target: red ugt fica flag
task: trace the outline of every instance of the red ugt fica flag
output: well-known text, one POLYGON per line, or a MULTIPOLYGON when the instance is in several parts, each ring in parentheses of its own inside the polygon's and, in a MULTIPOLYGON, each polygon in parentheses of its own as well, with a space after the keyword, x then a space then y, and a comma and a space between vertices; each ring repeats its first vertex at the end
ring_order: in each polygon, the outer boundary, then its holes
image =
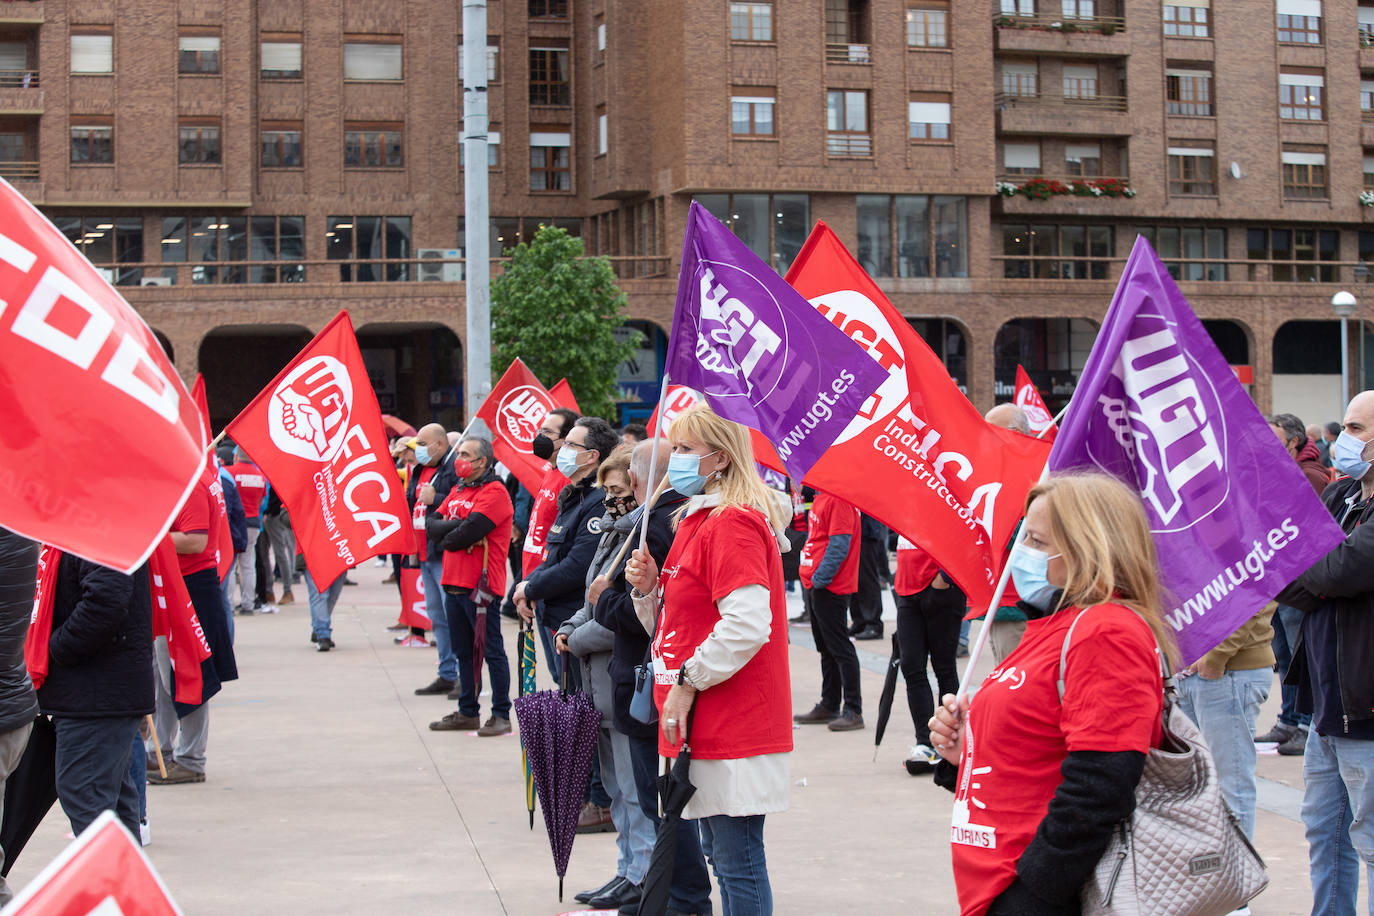
POLYGON ((549 391, 550 396, 558 406, 569 408, 581 413, 578 403, 566 378, 561 378, 549 391))
POLYGON ((206 437, 196 406, 149 327, 52 224, 5 181, 0 180, 0 414, 4 419, 0 445, 0 524, 32 539, 128 573, 142 565, 172 521, 203 468, 206 437), (119 461, 88 461, 79 473, 54 473, 52 455, 88 456, 119 455, 119 461))
POLYGON ((498 460, 509 468, 524 487, 532 493, 538 493, 544 476, 548 469, 548 462, 533 454, 533 442, 548 413, 560 404, 518 357, 502 376, 476 413, 493 432, 493 449, 498 460))
POLYGON ((787 280, 831 322, 864 347, 886 373, 885 380, 806 477, 804 482, 856 505, 932 555, 975 604, 990 602, 1003 559, 1003 550, 1021 516, 1023 498, 1038 477, 1049 455, 1049 444, 988 424, 952 381, 945 366, 881 292, 826 225, 819 221, 788 273, 787 280))
POLYGON ((225 429, 266 474, 288 508, 294 532, 312 578, 322 588, 362 560, 383 554, 415 552, 409 508, 387 447, 388 442, 382 416, 346 310, 339 313, 265 389, 225 429))
POLYGON ((1024 367, 1018 364, 1015 391, 1015 404, 1023 409, 1028 419, 1031 432, 1048 442, 1054 442, 1058 429, 1053 418, 1024 367))

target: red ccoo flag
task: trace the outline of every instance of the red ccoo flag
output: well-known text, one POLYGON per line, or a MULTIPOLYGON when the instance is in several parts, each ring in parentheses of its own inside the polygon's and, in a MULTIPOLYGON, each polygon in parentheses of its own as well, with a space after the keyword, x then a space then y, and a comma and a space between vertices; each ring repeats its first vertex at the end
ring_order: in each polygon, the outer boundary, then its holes
POLYGON ((1015 396, 1015 403, 1026 413, 1032 433, 1041 437, 1044 441, 1053 443, 1058 432, 1058 428, 1035 386, 1023 366, 1018 363, 1017 370, 1015 396))
POLYGON ((518 357, 506 371, 478 410, 477 415, 492 430, 494 451, 498 460, 510 469, 523 486, 532 493, 537 493, 550 463, 533 455, 533 442, 548 413, 560 404, 518 357))
POLYGON ((581 410, 572 391, 571 387, 566 378, 562 378, 549 390, 549 394, 557 406, 573 409, 580 414, 581 410))
POLYGON ((170 525, 204 467, 206 436, 194 402, 150 328, 70 242, 8 183, 0 179, 0 366, 0 403, 7 433, 0 441, 0 524, 25 536, 128 573, 142 565, 170 525), (78 473, 54 473, 52 455, 90 456, 119 455, 118 461, 92 461, 78 473))
POLYGON ((324 588, 351 567, 368 558, 391 553, 413 554, 415 548, 409 510, 387 448, 387 438, 379 407, 346 309, 340 312, 260 394, 225 429, 266 474, 289 511, 296 539, 314 581, 324 588))

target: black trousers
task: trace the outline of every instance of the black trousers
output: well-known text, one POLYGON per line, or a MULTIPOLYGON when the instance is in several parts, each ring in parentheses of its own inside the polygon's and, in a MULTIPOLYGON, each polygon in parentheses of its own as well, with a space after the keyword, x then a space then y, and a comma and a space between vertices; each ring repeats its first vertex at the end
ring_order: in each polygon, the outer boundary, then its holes
POLYGON ((821 704, 830 709, 862 715, 859 664, 855 648, 849 639, 846 622, 848 596, 838 595, 825 588, 806 589, 805 596, 810 609, 812 633, 820 656, 822 677, 821 704))
POLYGON ((914 724, 917 744, 930 744, 930 735, 928 722, 934 712, 934 701, 926 672, 927 660, 935 673, 939 694, 954 693, 959 685, 956 658, 961 621, 965 606, 964 594, 953 585, 945 589, 927 588, 913 595, 897 597, 897 637, 901 656, 900 663, 906 686, 908 704, 914 724))
POLYGON ((120 821, 136 839, 139 835, 140 821, 138 793, 130 773, 133 741, 139 730, 141 717, 85 718, 54 716, 52 721, 56 732, 55 768, 58 798, 75 834, 79 834, 106 809, 114 810, 120 821))
POLYGON ((260 530, 259 535, 255 543, 255 597, 258 603, 262 604, 266 603, 270 585, 272 581, 270 576, 272 553, 270 540, 265 531, 260 530))
POLYGON ((882 587, 882 561, 886 553, 884 541, 871 538, 861 538, 858 574, 858 591, 848 598, 849 612, 856 630, 868 627, 876 627, 880 634, 883 628, 881 617, 882 609, 881 591, 882 587))

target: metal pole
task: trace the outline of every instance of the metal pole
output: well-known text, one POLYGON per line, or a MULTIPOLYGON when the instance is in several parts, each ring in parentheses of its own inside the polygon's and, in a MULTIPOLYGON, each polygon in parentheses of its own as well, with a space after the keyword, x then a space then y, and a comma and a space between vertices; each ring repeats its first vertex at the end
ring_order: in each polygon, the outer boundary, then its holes
POLYGON ((1343 417, 1345 408, 1349 401, 1349 376, 1348 372, 1349 364, 1348 316, 1342 315, 1340 319, 1341 351, 1341 389, 1340 410, 1343 417))
POLYGON ((464 213, 465 217, 466 371, 467 417, 473 418, 491 390, 489 232, 487 52, 487 0, 462 0, 463 91, 464 213))

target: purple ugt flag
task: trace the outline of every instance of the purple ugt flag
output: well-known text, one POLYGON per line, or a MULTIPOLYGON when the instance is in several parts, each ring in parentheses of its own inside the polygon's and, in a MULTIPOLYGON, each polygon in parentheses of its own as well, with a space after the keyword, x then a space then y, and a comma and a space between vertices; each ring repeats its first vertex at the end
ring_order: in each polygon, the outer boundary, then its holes
POLYGON ((1138 237, 1049 458, 1051 471, 1095 467, 1139 490, 1158 551, 1165 594, 1162 612, 1175 633, 1185 665, 1200 659, 1266 605, 1284 586, 1344 539, 1341 531, 1241 385, 1149 244, 1138 237))
POLYGON ((888 375, 862 347, 832 324, 719 221, 694 200, 690 208, 665 371, 672 381, 701 391, 718 415, 760 431, 774 446, 790 474, 799 481, 852 420, 888 375))

